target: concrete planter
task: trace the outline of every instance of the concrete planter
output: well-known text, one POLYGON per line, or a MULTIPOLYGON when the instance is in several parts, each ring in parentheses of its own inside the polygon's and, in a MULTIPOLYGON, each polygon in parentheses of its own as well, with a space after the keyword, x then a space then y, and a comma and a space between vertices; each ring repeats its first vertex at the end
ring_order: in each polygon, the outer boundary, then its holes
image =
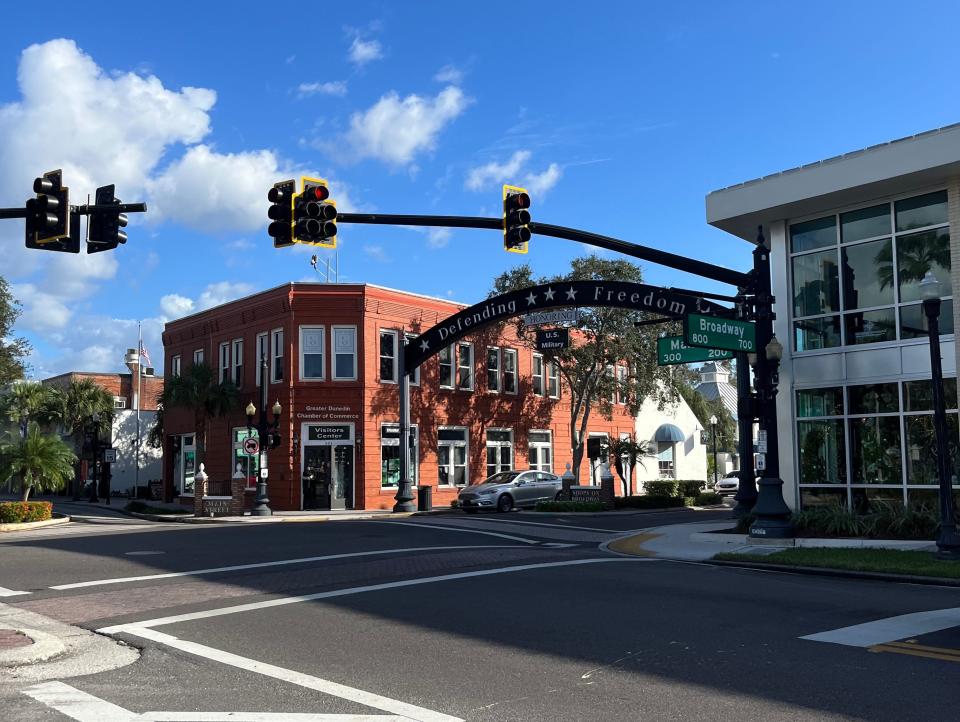
POLYGON ((6 523, 0 524, 0 533, 22 531, 50 526, 54 526, 64 524, 71 521, 70 516, 54 514, 52 519, 34 522, 6 523))

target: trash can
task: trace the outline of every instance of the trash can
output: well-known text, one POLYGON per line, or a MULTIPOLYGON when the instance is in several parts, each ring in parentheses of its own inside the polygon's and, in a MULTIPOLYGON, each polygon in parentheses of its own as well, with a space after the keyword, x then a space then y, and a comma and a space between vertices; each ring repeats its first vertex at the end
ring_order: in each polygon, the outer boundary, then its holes
POLYGON ((428 485, 422 485, 418 487, 418 502, 417 507, 418 511, 432 511, 432 486, 428 485))

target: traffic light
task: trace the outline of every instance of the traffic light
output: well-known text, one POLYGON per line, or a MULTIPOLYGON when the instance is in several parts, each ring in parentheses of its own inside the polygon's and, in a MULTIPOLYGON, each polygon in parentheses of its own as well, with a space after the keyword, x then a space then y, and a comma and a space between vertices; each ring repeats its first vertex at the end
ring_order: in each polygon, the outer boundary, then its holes
POLYGON ((302 192, 294 197, 293 212, 293 242, 330 248, 336 248, 337 216, 335 202, 329 199, 329 189, 325 180, 302 177, 302 192))
POLYGON ((87 254, 116 249, 119 244, 127 243, 127 233, 121 229, 128 223, 127 215, 118 210, 103 209, 102 206, 118 206, 122 202, 114 196, 115 186, 111 184, 97 189, 95 197, 95 209, 90 212, 88 223, 87 254))
POLYGON ((268 227, 268 233, 274 240, 275 249, 293 245, 292 218, 293 199, 296 188, 295 179, 275 183, 268 193, 268 199, 271 204, 268 210, 268 216, 271 221, 268 227))
POLYGON ((527 254, 531 232, 528 226, 531 219, 529 211, 530 203, 530 197, 526 189, 508 185, 503 185, 503 221, 504 249, 510 252, 527 254))
MULTIPOLYGON (((70 213, 68 188, 62 186, 62 171, 58 169, 45 173, 34 181, 34 191, 38 197, 27 200, 26 237, 28 248, 41 248, 46 244, 70 238, 70 213)), ((50 250, 62 250, 57 247, 50 250)))

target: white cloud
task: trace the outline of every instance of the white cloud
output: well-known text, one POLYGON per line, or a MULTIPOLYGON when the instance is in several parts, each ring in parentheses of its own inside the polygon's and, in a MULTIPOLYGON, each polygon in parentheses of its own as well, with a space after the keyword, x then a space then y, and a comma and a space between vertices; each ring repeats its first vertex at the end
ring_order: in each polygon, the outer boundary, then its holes
POLYGON ((250 294, 255 290, 250 283, 222 281, 217 283, 209 284, 197 299, 197 310, 205 310, 250 294))
POLYGON ((446 65, 438 71, 434 77, 434 80, 441 83, 457 85, 461 84, 463 77, 463 72, 454 66, 452 65, 446 65))
POLYGON ((298 87, 298 97, 303 98, 318 94, 322 95, 343 96, 347 93, 347 81, 327 81, 323 82, 301 83, 298 87))
POLYGON ((528 150, 517 150, 507 161, 500 163, 495 161, 470 169, 465 180, 465 187, 470 190, 479 191, 487 190, 498 184, 505 183, 518 184, 528 189, 532 195, 542 197, 562 178, 562 167, 556 163, 552 163, 544 170, 538 173, 531 171, 527 165, 532 155, 528 150))
POLYGON ((452 234, 452 231, 448 228, 438 227, 440 228, 430 228, 427 234, 428 243, 430 247, 436 249, 444 247, 447 245, 452 234))
POLYGON ((349 50, 349 57, 350 61, 359 66, 378 59, 382 58, 382 47, 379 41, 375 40, 366 40, 356 37, 353 41, 349 50))
POLYGON ((532 173, 528 174, 524 180, 525 186, 533 196, 543 196, 559 181, 562 175, 562 171, 559 165, 555 163, 551 163, 547 169, 540 174, 532 173))
POLYGON ((351 116, 350 128, 345 138, 359 158, 372 157, 397 166, 409 164, 418 152, 435 148, 438 135, 448 123, 461 114, 470 102, 459 88, 451 86, 445 88, 434 98, 426 98, 413 94, 401 99, 395 91, 382 96, 371 108, 351 116))
POLYGON ((171 320, 176 319, 189 314, 193 311, 195 305, 192 299, 176 294, 169 294, 163 296, 160 301, 160 308, 163 316, 171 320))
POLYGON ((470 170, 465 183, 467 189, 477 191, 482 190, 494 184, 498 184, 512 180, 517 180, 521 168, 531 158, 531 152, 524 150, 515 152, 505 163, 498 163, 494 161, 470 170))
POLYGON ((365 255, 379 262, 385 263, 389 261, 389 258, 381 245, 364 245, 362 249, 365 255))
POLYGON ((11 291, 14 297, 20 301, 23 307, 20 323, 33 328, 46 331, 60 330, 66 327, 69 322, 71 313, 66 304, 59 298, 36 288, 33 284, 11 284, 11 291))

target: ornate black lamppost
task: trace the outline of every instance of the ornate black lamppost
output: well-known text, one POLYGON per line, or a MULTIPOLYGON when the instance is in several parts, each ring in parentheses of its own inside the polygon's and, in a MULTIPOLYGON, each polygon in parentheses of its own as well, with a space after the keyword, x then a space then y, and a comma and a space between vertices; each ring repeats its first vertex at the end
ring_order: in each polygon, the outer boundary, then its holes
POLYGON ((709 420, 711 425, 712 435, 712 447, 714 471, 714 488, 715 490, 718 482, 717 451, 717 429, 716 431, 717 417, 713 414, 709 420))
POLYGON ((952 468, 948 440, 948 430, 946 421, 940 346, 939 316, 941 311, 940 283, 929 269, 920 283, 923 310, 927 318, 930 350, 937 468, 939 485, 940 528, 936 542, 938 549, 937 556, 952 559, 960 558, 960 537, 957 533, 951 482, 952 468))
POLYGON ((267 449, 274 448, 280 444, 279 427, 280 415, 282 410, 278 399, 271 408, 273 416, 272 423, 267 421, 267 381, 268 365, 265 355, 261 361, 261 376, 259 422, 254 426, 253 420, 258 411, 251 400, 246 407, 248 437, 252 435, 252 430, 256 429, 260 445, 259 454, 259 475, 257 480, 255 504, 251 512, 251 516, 267 516, 272 515, 267 494, 267 477, 268 463, 267 449))
POLYGON ((91 416, 92 426, 92 451, 93 467, 92 472, 93 480, 91 492, 89 499, 90 503, 98 503, 99 499, 98 495, 99 477, 100 442, 99 437, 100 416, 98 412, 94 412, 91 416))

